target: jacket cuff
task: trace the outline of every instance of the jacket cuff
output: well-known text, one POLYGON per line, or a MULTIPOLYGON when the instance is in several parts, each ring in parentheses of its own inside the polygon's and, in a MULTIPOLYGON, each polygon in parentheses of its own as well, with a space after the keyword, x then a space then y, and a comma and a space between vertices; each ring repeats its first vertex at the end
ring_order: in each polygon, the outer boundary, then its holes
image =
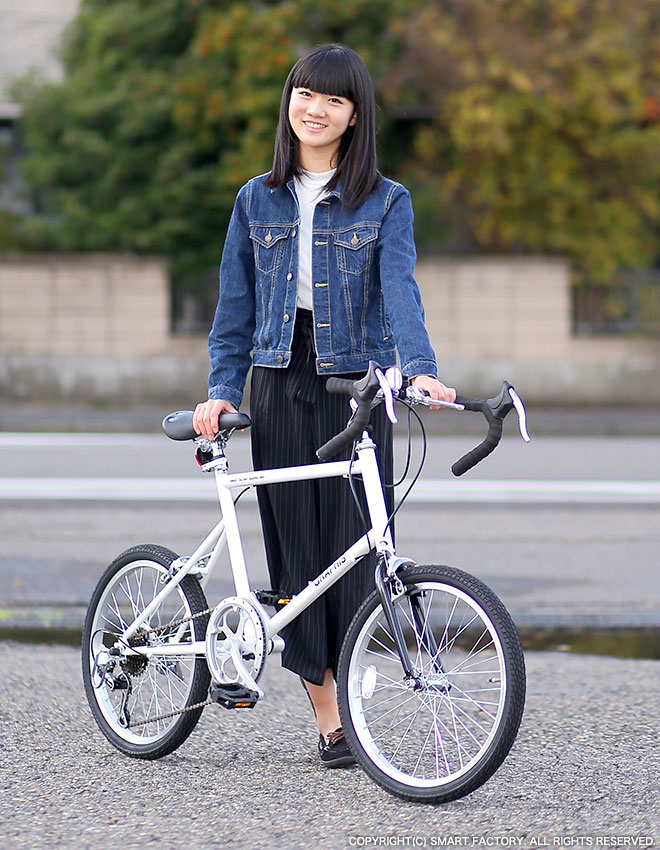
POLYGON ((402 366, 402 371, 405 376, 410 379, 422 375, 427 375, 437 379, 437 365, 435 361, 431 360, 415 360, 407 363, 402 366))
POLYGON ((242 400, 242 393, 226 385, 216 385, 209 388, 208 397, 210 399, 220 399, 228 401, 235 406, 238 411, 242 400))

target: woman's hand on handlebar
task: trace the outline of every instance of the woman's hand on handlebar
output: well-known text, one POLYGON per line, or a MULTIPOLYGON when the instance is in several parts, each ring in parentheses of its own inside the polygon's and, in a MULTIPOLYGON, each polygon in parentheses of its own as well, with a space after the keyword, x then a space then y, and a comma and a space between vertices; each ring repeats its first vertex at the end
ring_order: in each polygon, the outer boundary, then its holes
POLYGON ((193 417, 193 426, 196 432, 208 440, 213 440, 219 430, 219 415, 226 412, 237 412, 233 404, 223 399, 210 399, 206 401, 198 404, 195 409, 193 417))
MULTIPOLYGON (((411 384, 429 395, 432 399, 436 399, 440 401, 454 402, 456 398, 456 391, 453 387, 449 387, 435 378, 428 375, 419 375, 411 379, 411 384)), ((438 406, 430 405, 430 408, 437 410, 442 408, 438 406)))

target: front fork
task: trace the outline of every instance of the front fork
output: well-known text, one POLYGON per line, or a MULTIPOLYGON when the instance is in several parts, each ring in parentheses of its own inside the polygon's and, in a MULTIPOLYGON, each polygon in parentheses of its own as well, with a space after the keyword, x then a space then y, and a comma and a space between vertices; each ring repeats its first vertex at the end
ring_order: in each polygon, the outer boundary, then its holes
POLYGON ((416 671, 412 663, 401 625, 393 604, 393 600, 405 594, 408 596, 415 627, 421 641, 431 657, 433 666, 437 673, 444 673, 439 657, 438 646, 421 604, 419 593, 407 591, 397 572, 401 567, 415 565, 412 561, 402 558, 397 558, 388 566, 387 556, 380 554, 375 571, 375 583, 392 637, 404 671, 404 679, 411 681, 415 690, 421 688, 420 671, 416 671))

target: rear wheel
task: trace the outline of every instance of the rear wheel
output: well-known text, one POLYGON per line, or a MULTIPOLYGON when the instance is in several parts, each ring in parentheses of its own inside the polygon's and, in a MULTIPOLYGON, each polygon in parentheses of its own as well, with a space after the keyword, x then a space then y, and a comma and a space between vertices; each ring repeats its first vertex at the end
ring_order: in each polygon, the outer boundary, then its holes
MULTIPOLYGON (((159 546, 145 545, 130 549, 120 555, 108 568, 94 591, 84 624, 82 650, 83 680, 88 701, 96 722, 107 739, 120 751, 132 757, 155 759, 169 754, 186 740, 199 720, 203 706, 193 707, 207 699, 210 677, 205 658, 188 655, 114 655, 109 651, 120 644, 117 639, 164 587, 169 577, 169 566, 178 558, 174 552, 159 546)), ((189 574, 156 608, 145 623, 128 639, 131 646, 165 646, 169 643, 187 643, 204 640, 209 617, 206 600, 197 580, 189 574)))
POLYGON ((496 595, 477 579, 461 571, 445 566, 415 566, 399 571, 405 590, 393 603, 404 634, 415 676, 406 681, 393 636, 376 590, 358 610, 345 639, 338 671, 338 698, 345 736, 359 763, 369 776, 391 793, 407 799, 433 803, 445 802, 466 795, 484 783, 502 763, 515 740, 523 713, 525 693, 525 664, 520 641, 510 616, 496 595))

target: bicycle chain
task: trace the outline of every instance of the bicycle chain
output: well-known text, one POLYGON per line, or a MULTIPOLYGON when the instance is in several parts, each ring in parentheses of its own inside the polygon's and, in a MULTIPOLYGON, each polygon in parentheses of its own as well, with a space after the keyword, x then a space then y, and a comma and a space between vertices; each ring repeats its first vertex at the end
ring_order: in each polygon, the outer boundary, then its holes
POLYGON ((188 621, 193 620, 212 613, 214 609, 212 608, 208 608, 189 616, 183 617, 178 620, 168 623, 164 625, 146 629, 141 634, 147 635, 167 629, 175 627, 188 621))
MULTIPOLYGON (((134 728, 163 720, 210 705, 213 701, 209 697, 205 701, 171 712, 162 714, 155 717, 133 723, 129 722, 128 728, 134 728)), ((142 631, 140 634, 145 636, 167 629, 173 628, 184 623, 201 617, 209 614, 213 612, 214 608, 208 608, 202 611, 169 623, 142 631)))
MULTIPOLYGON (((212 704, 212 700, 208 697, 206 700, 181 709, 136 722, 129 722, 128 728, 134 728, 156 722, 201 708, 206 706, 212 704)), ((143 630, 140 634, 146 637, 150 634, 159 632, 165 629, 169 629, 209 614, 215 609, 208 607, 207 609, 166 624, 143 630)))
POLYGON ((155 717, 133 723, 129 721, 128 728, 134 728, 151 723, 156 722, 204 707, 208 705, 212 704, 212 700, 208 697, 206 701, 200 702, 182 709, 159 715, 155 717))

